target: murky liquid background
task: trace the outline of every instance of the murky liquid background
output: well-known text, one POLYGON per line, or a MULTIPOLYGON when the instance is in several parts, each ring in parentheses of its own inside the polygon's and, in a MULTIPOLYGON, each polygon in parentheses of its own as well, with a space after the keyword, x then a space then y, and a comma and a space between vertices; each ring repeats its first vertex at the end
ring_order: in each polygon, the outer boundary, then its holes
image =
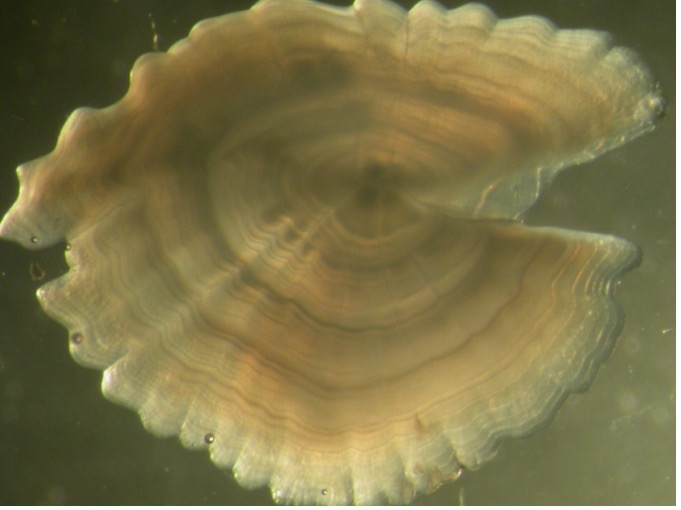
MULTIPOLYGON (((675 503, 675 36, 675 5, 671 0, 550 0, 488 1, 501 17, 540 13, 564 28, 598 28, 614 33, 616 43, 638 50, 670 98, 669 114, 657 131, 587 165, 564 172, 528 217, 528 223, 615 234, 640 244, 645 254, 641 267, 625 276, 616 293, 628 320, 619 342, 589 391, 569 397, 551 425, 528 438, 504 441, 494 462, 415 502, 423 504, 669 504, 675 503)), ((99 392, 101 373, 81 368, 69 358, 66 331, 43 314, 33 295, 39 283, 31 281, 29 266, 36 261, 51 280, 66 269, 60 249, 32 253, 0 240, 0 504, 271 504, 268 491, 247 492, 209 462, 207 454, 185 451, 176 439, 159 440, 145 432, 136 414, 106 401, 99 392)), ((137 56, 153 49, 153 21, 163 50, 186 34, 198 20, 250 6, 251 2, 207 0, 79 0, 55 2, 32 0, 1 0, 0 5, 0 177, 0 209, 2 213, 12 204, 17 189, 14 167, 51 150, 65 117, 77 106, 103 107, 119 99, 127 88, 128 71, 137 56)), ((461 3, 448 0, 450 8, 461 3)))

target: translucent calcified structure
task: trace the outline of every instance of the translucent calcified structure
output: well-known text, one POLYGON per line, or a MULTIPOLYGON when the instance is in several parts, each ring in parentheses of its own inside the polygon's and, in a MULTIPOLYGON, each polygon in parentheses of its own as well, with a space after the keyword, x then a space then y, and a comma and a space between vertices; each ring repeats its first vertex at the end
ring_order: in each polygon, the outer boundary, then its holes
POLYGON ((103 370, 104 396, 138 411, 146 427, 156 435, 177 435, 188 448, 207 448, 216 465, 231 469, 246 488, 269 484, 277 501, 303 503, 402 502, 490 459, 500 437, 519 435, 546 421, 567 392, 585 387, 619 331, 622 319, 612 298, 613 280, 639 260, 635 246, 613 237, 549 228, 527 228, 519 220, 561 168, 591 159, 651 129, 664 107, 648 73, 630 50, 611 47, 606 34, 590 31, 560 31, 538 16, 501 20, 480 4, 447 11, 427 0, 407 12, 384 0, 361 0, 344 9, 301 0, 264 0, 247 11, 202 22, 166 53, 143 56, 132 70, 130 90, 120 102, 103 110, 79 109, 68 119, 53 153, 19 167, 20 195, 0 226, 0 235, 34 249, 67 240, 69 272, 37 291, 44 310, 69 329, 71 354, 80 364, 103 370))

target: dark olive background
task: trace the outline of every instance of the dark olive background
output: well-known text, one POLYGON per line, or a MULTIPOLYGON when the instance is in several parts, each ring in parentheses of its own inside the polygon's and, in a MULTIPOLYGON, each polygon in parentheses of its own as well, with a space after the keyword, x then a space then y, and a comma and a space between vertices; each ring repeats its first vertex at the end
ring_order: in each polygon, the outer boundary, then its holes
MULTIPOLYGON (((675 45, 675 3, 670 0, 497 1, 487 2, 502 17, 541 13, 563 28, 596 28, 613 32, 616 43, 635 48, 649 65, 670 99, 668 116, 656 132, 596 161, 563 173, 528 217, 529 223, 617 234, 642 246, 645 256, 641 267, 624 277, 617 296, 628 317, 619 343, 588 392, 570 397, 551 425, 528 438, 503 441, 498 457, 477 472, 467 472, 460 480, 415 501, 424 504, 674 504, 675 500, 675 45)), ((158 439, 145 432, 136 414, 107 402, 99 392, 100 373, 78 367, 68 355, 66 330, 43 315, 33 295, 39 284, 30 280, 29 265, 36 261, 51 280, 66 269, 60 247, 32 253, 0 240, 0 504, 271 504, 268 490, 246 491, 208 461, 207 454, 185 451, 176 439, 158 439)), ((204 18, 248 7, 252 3, 220 0, 1 0, 0 13, 0 212, 10 207, 17 190, 14 167, 51 150, 65 117, 78 106, 103 107, 119 99, 127 88, 128 71, 138 55, 153 50, 152 17, 163 49, 184 36, 194 23, 204 18)))

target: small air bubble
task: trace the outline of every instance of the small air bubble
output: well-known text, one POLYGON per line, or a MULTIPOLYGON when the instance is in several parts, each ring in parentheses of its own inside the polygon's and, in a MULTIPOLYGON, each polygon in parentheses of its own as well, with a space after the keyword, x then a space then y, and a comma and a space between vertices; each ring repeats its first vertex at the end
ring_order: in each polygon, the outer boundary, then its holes
POLYGON ((321 495, 326 496, 328 494, 328 490, 326 489, 322 489, 321 491, 321 495))
POLYGON ((79 345, 83 343, 84 338, 82 334, 83 333, 78 332, 71 334, 71 342, 75 345, 79 345))
POLYGON ((668 101, 666 97, 662 94, 658 93, 659 94, 648 99, 648 105, 653 114, 655 120, 658 121, 662 119, 666 116, 667 112, 668 101))
POLYGON ((214 442, 215 438, 214 434, 212 433, 207 433, 204 437, 204 442, 207 444, 211 444, 214 442))
POLYGON ((70 251, 71 249, 71 245, 70 243, 66 243, 65 247, 65 251, 70 251))
POLYGON ((33 244, 38 244, 39 242, 39 240, 37 236, 31 236, 30 238, 30 242, 33 244))

